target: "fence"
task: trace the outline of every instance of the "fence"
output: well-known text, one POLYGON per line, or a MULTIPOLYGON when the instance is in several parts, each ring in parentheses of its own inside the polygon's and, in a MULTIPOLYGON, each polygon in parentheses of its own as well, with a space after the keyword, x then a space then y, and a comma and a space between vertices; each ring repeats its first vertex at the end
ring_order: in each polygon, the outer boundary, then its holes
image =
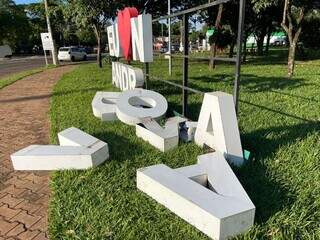
MULTIPOLYGON (((188 87, 188 79, 189 59, 203 59, 208 60, 211 58, 197 57, 193 57, 189 55, 189 42, 188 38, 189 28, 189 14, 212 7, 217 5, 226 3, 231 0, 215 0, 215 1, 188 9, 177 12, 154 19, 153 18, 153 22, 164 20, 171 18, 182 16, 183 26, 184 29, 183 34, 183 55, 171 54, 166 55, 173 57, 183 58, 183 68, 182 85, 165 80, 157 79, 158 80, 182 89, 182 115, 187 116, 188 110, 188 91, 196 93, 203 94, 203 92, 193 88, 188 87)), ((235 64, 235 74, 233 95, 236 111, 238 111, 239 103, 239 94, 241 66, 241 55, 243 34, 245 11, 245 0, 239 0, 239 17, 238 22, 237 45, 237 52, 236 57, 229 58, 217 57, 212 58, 216 61, 231 62, 235 64)), ((149 72, 149 63, 145 63, 146 83, 152 77, 149 72)))

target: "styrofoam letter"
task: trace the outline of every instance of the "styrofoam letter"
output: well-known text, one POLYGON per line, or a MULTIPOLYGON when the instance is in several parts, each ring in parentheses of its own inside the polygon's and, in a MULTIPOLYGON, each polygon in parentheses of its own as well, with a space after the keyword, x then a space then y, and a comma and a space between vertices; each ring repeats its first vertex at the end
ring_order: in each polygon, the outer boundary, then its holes
POLYGON ((85 169, 96 166, 100 164, 109 158, 108 144, 76 128, 72 127, 63 131, 58 134, 60 146, 54 145, 31 145, 11 155, 11 160, 15 170, 49 170, 72 169, 85 169))
POLYGON ((235 109, 232 95, 222 92, 214 92, 210 93, 205 93, 198 121, 197 128, 195 134, 195 143, 201 146, 206 145, 224 154, 227 159, 232 163, 239 166, 243 163, 243 155, 240 137, 235 109))
POLYGON ((128 65, 120 63, 121 62, 112 62, 112 84, 124 91, 126 90, 133 89, 140 87, 143 87, 144 83, 144 77, 143 72, 141 69, 132 67, 128 65))
POLYGON ((145 193, 189 223, 210 237, 218 240, 227 239, 241 233, 245 232, 253 225, 255 212, 255 207, 225 159, 221 153, 217 152, 199 156, 197 164, 176 169, 172 169, 163 164, 142 168, 137 170, 137 188, 145 193))
POLYGON ((119 88, 122 88, 120 87, 122 75, 122 64, 118 62, 112 62, 112 81, 113 85, 114 85, 119 88))
POLYGON ((142 62, 151 62, 153 61, 152 28, 152 18, 150 14, 142 14, 135 18, 131 18, 132 47, 133 59, 135 60, 139 60, 142 62))
POLYGON ((167 151, 177 146, 179 142, 179 123, 187 120, 185 119, 178 117, 168 118, 163 129, 155 120, 150 118, 146 118, 142 119, 141 123, 136 125, 136 136, 140 137, 158 149, 163 152, 167 151))
POLYGON ((109 48, 109 52, 110 56, 121 57, 122 55, 121 47, 120 45, 118 29, 118 24, 116 23, 112 25, 107 27, 108 43, 109 48))
POLYGON ((120 87, 121 85, 120 89, 124 91, 128 90, 129 88, 129 80, 128 67, 124 64, 122 64, 121 69, 121 79, 120 83, 121 81, 120 87))
POLYGON ((139 87, 143 87, 144 83, 144 79, 143 72, 142 70, 138 68, 128 67, 129 85, 129 89, 133 89, 139 87))
POLYGON ((168 108, 168 104, 165 98, 160 94, 156 92, 150 90, 138 89, 133 89, 135 90, 130 90, 122 92, 117 102, 117 106, 116 113, 119 120, 127 124, 131 125, 135 125, 141 122, 142 119, 148 117, 153 118, 157 120, 162 118, 165 114, 168 108))
POLYGON ((120 93, 121 92, 97 92, 95 96, 92 101, 92 108, 94 116, 98 117, 99 118, 103 121, 110 121, 117 120, 116 111, 116 103, 119 97, 120 93))

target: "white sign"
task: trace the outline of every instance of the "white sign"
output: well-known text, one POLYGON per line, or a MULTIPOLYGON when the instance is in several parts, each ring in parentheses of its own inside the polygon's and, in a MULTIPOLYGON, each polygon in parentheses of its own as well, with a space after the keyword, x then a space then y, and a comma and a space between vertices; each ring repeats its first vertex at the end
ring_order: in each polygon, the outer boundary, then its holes
POLYGON ((41 33, 41 37, 43 48, 43 50, 53 50, 54 46, 53 40, 51 35, 48 33, 41 33))
POLYGON ((123 91, 127 90, 131 90, 136 88, 143 87, 144 83, 144 79, 143 72, 141 69, 132 67, 128 65, 120 63, 121 62, 112 62, 112 83, 123 91))

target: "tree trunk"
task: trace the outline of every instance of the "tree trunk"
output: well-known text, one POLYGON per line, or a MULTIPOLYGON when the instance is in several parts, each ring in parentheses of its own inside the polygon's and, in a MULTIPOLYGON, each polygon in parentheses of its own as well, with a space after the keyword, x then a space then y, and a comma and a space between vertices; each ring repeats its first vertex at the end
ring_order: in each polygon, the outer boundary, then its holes
MULTIPOLYGON (((214 58, 216 57, 217 47, 216 43, 214 42, 215 43, 211 44, 211 53, 209 67, 210 69, 214 69, 215 67, 215 62, 214 58)), ((222 16, 223 8, 223 4, 219 4, 218 14, 217 15, 215 23, 215 29, 217 32, 220 28, 220 24, 222 16)))
POLYGON ((243 45, 243 49, 242 62, 245 63, 246 62, 247 50, 247 40, 248 38, 247 34, 245 34, 244 39, 243 45))
POLYGON ((99 38, 97 42, 98 46, 97 47, 97 62, 100 68, 102 68, 102 64, 101 51, 101 38, 99 38))
POLYGON ((99 67, 102 68, 101 50, 101 34, 96 25, 93 25, 94 32, 96 37, 97 43, 97 62, 99 67))
POLYGON ((295 55, 297 43, 302 30, 302 23, 304 19, 305 15, 305 10, 303 6, 302 8, 301 6, 299 15, 296 20, 297 25, 296 30, 297 31, 294 31, 293 22, 290 4, 290 0, 285 0, 284 8, 283 13, 283 19, 281 25, 282 27, 286 32, 287 33, 290 45, 289 44, 288 65, 288 77, 290 78, 293 76, 295 64, 295 55), (288 26, 286 23, 288 19, 288 26))
POLYGON ((235 43, 233 39, 230 45, 229 54, 229 58, 232 58, 234 54, 235 43))
POLYGON ((215 67, 215 63, 214 59, 216 56, 216 52, 217 48, 215 43, 212 43, 210 47, 210 60, 209 67, 210 69, 214 69, 215 67))
POLYGON ((288 77, 291 78, 293 76, 295 64, 295 57, 296 45, 297 44, 294 43, 290 44, 288 58, 288 77))
POLYGON ((257 37, 257 54, 258 56, 262 56, 263 54, 263 49, 264 39, 265 35, 263 34, 261 34, 261 35, 257 37))
POLYGON ((265 51, 265 55, 268 55, 269 52, 270 40, 272 32, 270 27, 268 33, 267 37, 267 41, 265 51))

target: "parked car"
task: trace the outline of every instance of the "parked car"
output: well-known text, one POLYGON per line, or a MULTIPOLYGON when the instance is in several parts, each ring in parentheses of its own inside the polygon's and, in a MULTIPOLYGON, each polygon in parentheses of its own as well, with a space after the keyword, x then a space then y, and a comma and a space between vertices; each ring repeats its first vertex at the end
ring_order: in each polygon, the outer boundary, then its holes
POLYGON ((59 49, 58 56, 58 60, 61 61, 71 61, 82 60, 86 60, 87 58, 87 54, 83 48, 73 47, 62 47, 59 49))
POLYGON ((0 58, 4 58, 5 57, 10 58, 12 56, 12 52, 11 48, 7 45, 1 45, 0 48, 0 58))

